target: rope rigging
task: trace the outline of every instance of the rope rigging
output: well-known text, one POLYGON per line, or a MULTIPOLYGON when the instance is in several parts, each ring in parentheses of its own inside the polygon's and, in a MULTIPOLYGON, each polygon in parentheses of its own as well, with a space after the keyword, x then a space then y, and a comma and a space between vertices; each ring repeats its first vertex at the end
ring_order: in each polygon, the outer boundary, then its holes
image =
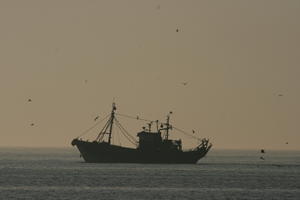
MULTIPOLYGON (((131 143, 136 146, 138 143, 138 141, 123 127, 119 121, 115 118, 114 119, 110 118, 105 124, 104 126, 99 133, 96 138, 95 141, 99 141, 97 142, 103 141, 105 135, 109 126, 112 122, 113 119, 116 123, 115 124, 119 129, 123 136, 131 143)), ((155 122, 157 123, 157 128, 159 123, 161 127, 162 127, 168 124, 160 122, 157 120, 155 121, 142 118, 138 117, 140 116, 134 117, 129 115, 117 113, 114 114, 123 117, 137 120, 142 121, 150 122, 151 124, 155 122)), ((81 137, 89 132, 106 119, 112 114, 108 114, 91 127, 86 130, 82 132, 82 134, 77 137, 77 138, 81 137)), ((189 137, 197 140, 201 140, 202 139, 189 133, 183 130, 178 128, 171 125, 170 124, 171 129, 172 129, 184 134, 189 137)), ((159 129, 162 130, 164 129, 159 129)))
POLYGON ((128 133, 128 131, 126 131, 126 130, 116 118, 115 117, 116 124, 117 126, 120 130, 123 135, 127 138, 129 142, 136 146, 138 142, 136 140, 133 136, 128 133))
POLYGON ((104 127, 103 127, 95 140, 98 141, 102 141, 106 132, 108 128, 110 123, 111 123, 111 119, 109 119, 106 123, 104 127))
POLYGON ((102 122, 110 116, 110 114, 109 114, 103 118, 91 127, 81 133, 82 134, 77 137, 77 138, 81 137, 86 134, 93 129, 102 122))
POLYGON ((178 131, 188 136, 197 140, 201 140, 201 139, 195 136, 190 134, 191 133, 187 133, 187 132, 173 126, 172 127, 173 129, 178 131))
MULTIPOLYGON (((158 123, 158 121, 150 120, 137 117, 139 116, 135 117, 129 115, 116 113, 116 115, 117 115, 128 118, 137 120, 146 121, 151 123, 156 122, 158 123)), ((173 126, 171 126, 173 129, 184 134, 189 137, 197 140, 201 140, 202 139, 189 133, 183 130, 173 126)), ((167 123, 164 123, 160 122, 160 125, 167 125, 167 123)))
POLYGON ((134 119, 142 121, 153 122, 153 120, 144 119, 139 117, 139 116, 134 117, 129 115, 124 114, 116 113, 116 115, 128 118, 133 119, 134 119))

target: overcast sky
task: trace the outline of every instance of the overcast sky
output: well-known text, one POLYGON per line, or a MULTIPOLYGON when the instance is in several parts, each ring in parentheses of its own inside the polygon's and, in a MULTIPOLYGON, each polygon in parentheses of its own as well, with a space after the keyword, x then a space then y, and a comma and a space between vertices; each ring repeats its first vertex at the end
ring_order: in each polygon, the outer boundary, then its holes
MULTIPOLYGON (((94 118, 99 115, 99 119, 109 113, 113 99, 117 102, 118 112, 155 120, 164 120, 167 113, 173 111, 171 121, 177 127, 191 133, 194 128, 197 136, 210 138, 215 148, 244 149, 300 149, 300 65, 300 0, 221 0, 217 1, 183 0, 117 0, 47 0, 0 0, 0 90, 1 94, 0 113, 0 146, 70 146, 70 141, 95 124, 94 118)), ((134 136, 144 124, 133 120, 120 118, 119 120, 134 136)), ((173 136, 182 138, 184 147, 189 148, 195 145, 193 141, 174 132, 173 136)), ((85 137, 93 139, 101 127, 85 137)), ((117 141, 126 145, 126 141, 117 141)))

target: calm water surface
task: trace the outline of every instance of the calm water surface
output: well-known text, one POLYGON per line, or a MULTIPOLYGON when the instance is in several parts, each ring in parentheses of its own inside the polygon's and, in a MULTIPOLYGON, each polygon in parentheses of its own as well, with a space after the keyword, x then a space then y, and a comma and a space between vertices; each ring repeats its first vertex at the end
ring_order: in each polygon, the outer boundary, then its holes
POLYGON ((88 164, 83 162, 76 149, 69 148, 61 149, 31 148, 0 148, 0 200, 19 199, 38 199, 49 200, 70 199, 74 200, 103 199, 143 199, 147 200, 160 199, 244 199, 276 199, 280 200, 287 199, 300 200, 300 151, 270 151, 266 153, 264 161, 259 159, 261 153, 254 151, 230 151, 212 150, 198 165, 136 164, 88 164))

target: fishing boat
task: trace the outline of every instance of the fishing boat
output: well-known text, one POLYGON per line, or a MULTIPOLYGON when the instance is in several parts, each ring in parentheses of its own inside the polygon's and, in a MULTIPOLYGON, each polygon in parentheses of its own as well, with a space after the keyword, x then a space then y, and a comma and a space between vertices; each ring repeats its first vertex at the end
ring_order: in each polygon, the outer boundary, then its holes
POLYGON ((177 128, 170 124, 170 120, 171 112, 167 115, 166 122, 162 123, 157 120, 148 122, 148 127, 144 127, 137 135, 138 141, 122 126, 116 116, 123 116, 140 120, 148 121, 137 117, 136 118, 128 115, 120 114, 116 112, 117 108, 115 103, 113 103, 111 113, 105 118, 108 119, 98 135, 93 141, 84 140, 79 137, 72 140, 71 144, 77 147, 85 162, 92 163, 163 163, 176 164, 174 163, 189 164, 196 163, 207 154, 212 146, 208 139, 205 138, 201 139, 178 128, 177 128), (198 140, 198 144, 195 148, 188 150, 182 150, 182 140, 173 140, 169 138, 171 130, 176 130, 191 136, 198 140), (114 125, 117 126, 123 135, 132 143, 136 146, 136 149, 115 144, 112 143, 114 125), (156 123, 156 131, 151 130, 153 123, 156 123))

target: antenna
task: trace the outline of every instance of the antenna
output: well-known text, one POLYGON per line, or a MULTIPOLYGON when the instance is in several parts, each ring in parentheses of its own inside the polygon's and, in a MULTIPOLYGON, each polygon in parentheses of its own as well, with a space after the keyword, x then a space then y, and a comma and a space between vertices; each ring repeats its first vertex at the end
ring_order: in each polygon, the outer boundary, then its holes
POLYGON ((158 131, 159 133, 159 124, 158 126, 159 120, 154 121, 156 122, 157 133, 158 131))
POLYGON ((148 126, 149 130, 148 128, 149 134, 151 132, 152 120, 149 124, 148 122, 148 126))

